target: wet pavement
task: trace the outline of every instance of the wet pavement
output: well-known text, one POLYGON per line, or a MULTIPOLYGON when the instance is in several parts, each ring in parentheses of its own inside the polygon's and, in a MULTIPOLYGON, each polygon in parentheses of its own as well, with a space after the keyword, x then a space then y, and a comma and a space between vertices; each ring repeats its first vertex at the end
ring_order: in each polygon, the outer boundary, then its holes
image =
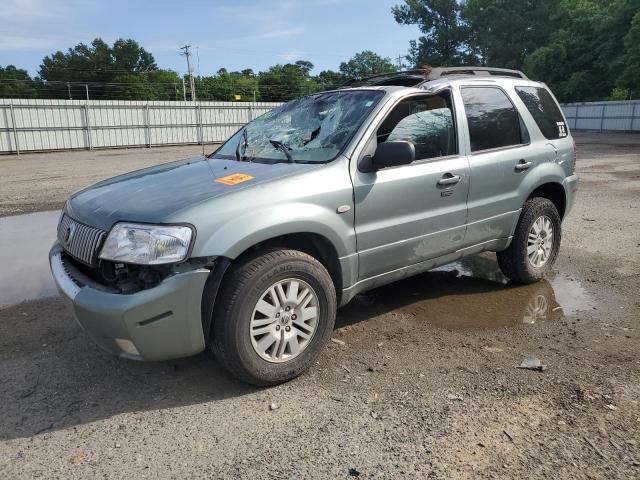
POLYGON ((48 252, 56 238, 56 228, 60 215, 60 211, 47 211, 29 214, 5 217, 0 217, 0 264, 2 268, 0 275, 0 308, 19 303, 23 301, 56 296, 57 292, 50 273, 48 261, 48 252))

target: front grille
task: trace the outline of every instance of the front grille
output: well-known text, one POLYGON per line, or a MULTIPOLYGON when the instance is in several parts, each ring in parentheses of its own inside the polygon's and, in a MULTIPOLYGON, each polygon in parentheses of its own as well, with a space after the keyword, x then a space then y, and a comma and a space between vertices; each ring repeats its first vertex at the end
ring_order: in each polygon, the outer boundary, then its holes
POLYGON ((85 225, 74 220, 64 213, 58 225, 58 240, 68 254, 77 260, 89 266, 95 266, 97 262, 99 251, 106 236, 106 232, 96 228, 85 225))

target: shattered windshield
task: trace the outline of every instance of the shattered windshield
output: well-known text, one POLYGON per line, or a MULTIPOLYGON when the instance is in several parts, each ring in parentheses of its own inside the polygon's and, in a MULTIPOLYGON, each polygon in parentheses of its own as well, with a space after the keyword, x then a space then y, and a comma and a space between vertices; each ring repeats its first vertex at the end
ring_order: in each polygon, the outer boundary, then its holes
POLYGON ((212 157, 216 158, 267 163, 289 162, 312 163, 320 163, 330 161, 338 155, 384 94, 380 91, 361 90, 331 92, 308 96, 291 101, 276 108, 246 125, 225 143, 212 157))

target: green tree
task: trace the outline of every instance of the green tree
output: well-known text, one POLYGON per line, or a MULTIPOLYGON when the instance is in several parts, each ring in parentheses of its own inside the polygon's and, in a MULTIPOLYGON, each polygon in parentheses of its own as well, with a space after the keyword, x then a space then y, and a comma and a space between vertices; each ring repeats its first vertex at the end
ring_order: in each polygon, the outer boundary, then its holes
POLYGON ((396 21, 401 24, 418 26, 424 35, 410 42, 410 48, 408 57, 415 67, 420 67, 424 65, 439 66, 443 65, 454 66, 470 63, 475 63, 475 54, 468 46, 469 31, 461 16, 462 2, 455 0, 405 0, 402 4, 392 7, 392 12, 396 21))
MULTIPOLYGON (((133 40, 117 39, 111 47, 100 38, 96 38, 90 45, 81 43, 70 49, 65 53, 59 51, 43 59, 39 73, 40 77, 47 82, 53 82, 48 85, 49 90, 58 94, 62 86, 54 82, 66 82, 93 83, 91 88, 94 98, 121 98, 123 87, 107 85, 117 80, 121 82, 124 78, 131 80, 130 76, 139 75, 157 70, 157 66, 152 55, 133 40)), ((142 78, 127 83, 145 83, 142 78)), ((142 91, 138 89, 128 89, 129 95, 134 91, 142 91)))
POLYGON ((251 69, 246 69, 239 72, 229 72, 222 67, 215 76, 201 77, 196 80, 196 86, 197 96, 201 99, 207 100, 234 101, 236 95, 240 95, 242 101, 258 101, 261 99, 257 77, 251 69))
MULTIPOLYGON (((610 96, 619 78, 626 78, 625 54, 633 57, 634 47, 633 42, 634 34, 632 22, 640 9, 640 0, 562 0, 553 18, 555 29, 548 44, 536 50, 525 59, 525 71, 533 78, 547 82, 562 101, 584 101, 605 99, 610 96), (625 38, 630 38, 631 46, 625 44, 625 38), (622 77, 619 73, 625 70, 622 77)), ((633 65, 628 65, 632 68, 629 73, 633 74, 633 65)))
POLYGON ((526 56, 547 43, 551 29, 551 19, 557 4, 557 0, 467 0, 461 3, 461 17, 467 29, 468 50, 476 54, 480 64, 495 67, 518 69, 522 68, 526 56))
POLYGON ((308 94, 313 93, 319 90, 319 85, 308 75, 313 66, 309 61, 301 65, 301 61, 294 64, 276 65, 271 67, 265 72, 260 72, 258 76, 259 82, 259 89, 261 98, 266 101, 287 101, 308 94))
POLYGON ((345 78, 360 79, 379 74, 391 73, 397 71, 396 68, 390 60, 368 50, 355 54, 349 61, 340 63, 339 71, 345 78))
POLYGON ((333 89, 343 84, 347 79, 342 73, 329 70, 324 70, 319 73, 315 78, 315 80, 321 90, 328 90, 333 89))
POLYGON ((633 16, 629 32, 624 36, 625 51, 624 55, 620 58, 620 63, 623 69, 622 74, 616 84, 628 93, 624 98, 638 98, 640 95, 640 11, 633 16))
POLYGON ((27 71, 22 69, 18 69, 13 65, 9 65, 5 67, 0 67, 0 98, 37 98, 39 87, 41 88, 40 82, 32 80, 27 71))
POLYGON ((158 69, 153 56, 133 40, 117 39, 112 48, 100 38, 96 38, 90 45, 81 43, 70 49, 65 53, 59 51, 43 59, 39 73, 41 78, 47 81, 82 82, 108 82, 118 75, 127 74, 134 75, 158 69))
POLYGON ((113 78, 113 83, 110 87, 109 98, 125 100, 182 100, 182 80, 176 72, 171 70, 153 70, 138 75, 128 74, 119 75, 113 78))

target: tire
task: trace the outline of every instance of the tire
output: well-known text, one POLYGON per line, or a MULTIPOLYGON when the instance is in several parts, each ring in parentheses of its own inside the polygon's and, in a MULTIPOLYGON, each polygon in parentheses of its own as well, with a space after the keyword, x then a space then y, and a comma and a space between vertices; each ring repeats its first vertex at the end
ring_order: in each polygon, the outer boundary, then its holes
POLYGON ((335 287, 329 274, 322 264, 308 254, 296 250, 272 248, 254 253, 240 259, 230 267, 224 279, 214 307, 212 351, 219 363, 234 376, 247 383, 258 386, 275 385, 293 379, 309 367, 329 339, 334 327, 337 304, 335 287), (285 310, 290 292, 295 297, 305 295, 308 300, 303 300, 285 310), (264 316, 259 309, 265 311, 265 304, 275 312, 264 316), (315 319, 306 320, 302 317, 315 311, 315 319), (265 351, 263 346, 270 341, 274 342, 265 351), (264 330, 269 331, 262 336, 255 334, 264 330), (281 299, 285 292, 287 302, 281 299), (276 294, 275 301, 269 292, 276 294))
MULTIPOLYGON (((514 282, 527 284, 536 282, 543 278, 545 274, 549 272, 557 256, 561 240, 561 221, 560 216, 555 206, 550 200, 540 197, 534 197, 525 202, 510 246, 505 250, 497 253, 498 264, 504 275, 514 282), (545 238, 551 238, 552 243, 546 254, 546 260, 541 264, 539 259, 537 264, 529 257, 528 249, 534 246, 529 244, 530 233, 535 237, 532 229, 537 221, 546 222, 547 219, 552 228, 552 234, 545 238)), ((536 250, 543 251, 544 247, 536 250)), ((546 245, 542 240, 542 246, 546 245)), ((532 256, 536 253, 534 249, 532 256)))

